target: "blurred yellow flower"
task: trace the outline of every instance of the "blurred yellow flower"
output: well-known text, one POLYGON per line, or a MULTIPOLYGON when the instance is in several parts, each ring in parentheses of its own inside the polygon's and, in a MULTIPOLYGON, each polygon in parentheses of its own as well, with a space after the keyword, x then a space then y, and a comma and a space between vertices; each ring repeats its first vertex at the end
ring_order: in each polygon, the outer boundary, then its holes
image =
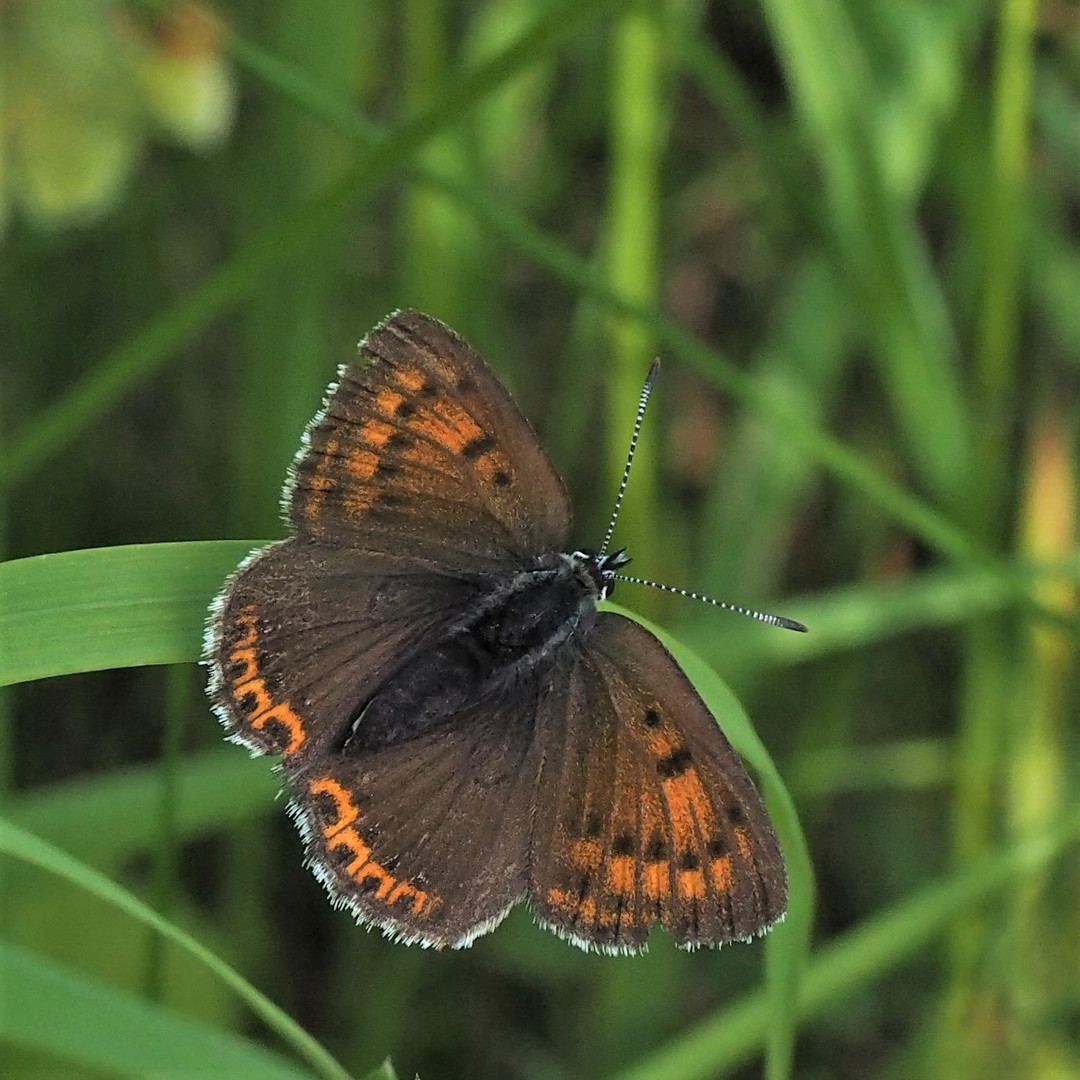
POLYGON ((15 0, 0 7, 0 225, 13 205, 38 225, 54 227, 93 220, 108 211, 120 197, 148 139, 157 134, 200 150, 220 142, 230 130, 235 106, 234 82, 221 53, 221 24, 201 3, 186 0, 155 16, 120 2, 88 3, 84 0, 15 0))

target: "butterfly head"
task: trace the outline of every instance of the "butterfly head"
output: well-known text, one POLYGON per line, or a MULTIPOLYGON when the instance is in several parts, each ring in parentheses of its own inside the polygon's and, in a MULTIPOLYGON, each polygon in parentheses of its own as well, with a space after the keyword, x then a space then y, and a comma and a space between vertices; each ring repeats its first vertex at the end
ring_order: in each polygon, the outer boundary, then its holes
POLYGON ((631 562, 624 549, 609 553, 600 553, 588 550, 577 550, 563 557, 575 573, 584 580, 590 591, 598 601, 608 599, 613 593, 618 570, 631 562))

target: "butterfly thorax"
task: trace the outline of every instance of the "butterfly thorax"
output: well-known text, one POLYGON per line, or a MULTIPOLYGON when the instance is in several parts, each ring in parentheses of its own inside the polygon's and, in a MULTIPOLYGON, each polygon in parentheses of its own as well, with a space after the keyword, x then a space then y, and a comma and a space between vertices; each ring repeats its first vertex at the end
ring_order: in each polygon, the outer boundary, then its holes
POLYGON ((575 637, 581 640, 595 622, 597 601, 607 598, 613 591, 616 569, 629 561, 622 552, 603 555, 586 551, 547 554, 499 585, 482 590, 467 612, 448 628, 442 639, 404 663, 356 710, 345 745, 346 750, 370 749, 416 737, 473 706, 534 680, 538 688, 575 637))

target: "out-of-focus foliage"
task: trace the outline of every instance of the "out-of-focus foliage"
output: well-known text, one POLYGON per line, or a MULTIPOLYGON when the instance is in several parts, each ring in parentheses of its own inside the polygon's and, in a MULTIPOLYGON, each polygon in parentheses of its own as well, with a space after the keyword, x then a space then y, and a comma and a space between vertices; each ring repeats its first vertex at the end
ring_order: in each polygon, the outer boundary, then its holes
POLYGON ((199 150, 219 145, 231 128, 235 106, 235 83, 221 49, 221 31, 215 15, 194 0, 172 6, 157 16, 111 0, 13 0, 0 11, 0 42, 3 84, 1 93, 0 208, 5 218, 15 205, 38 227, 47 228, 93 220, 116 205, 150 138, 166 138, 199 150))
POLYGON ((1067 2, 564 0, 295 0, 204 3, 0 0, 0 494, 0 960, 0 1074, 10 1078, 233 1074, 300 1076, 399 1076, 666 1079, 721 1076, 1080 1079, 1080 759, 1077 681, 1077 469, 1080 260, 1080 20, 1067 2), (617 600, 664 626, 723 723, 754 764, 789 847, 794 901, 786 926, 753 945, 684 955, 659 933, 645 958, 587 956, 515 914, 467 952, 435 953, 393 945, 334 911, 306 868, 268 765, 222 744, 197 669, 203 611, 225 575, 256 541, 281 536, 277 496, 303 427, 354 341, 390 309, 426 309, 469 336, 513 388, 575 496, 577 543, 595 546, 604 532, 642 378, 656 353, 664 360, 615 542, 630 548, 636 573, 804 619, 811 634, 791 635, 663 594, 621 586, 617 600), (716 676, 729 680, 754 723, 752 732, 716 676))

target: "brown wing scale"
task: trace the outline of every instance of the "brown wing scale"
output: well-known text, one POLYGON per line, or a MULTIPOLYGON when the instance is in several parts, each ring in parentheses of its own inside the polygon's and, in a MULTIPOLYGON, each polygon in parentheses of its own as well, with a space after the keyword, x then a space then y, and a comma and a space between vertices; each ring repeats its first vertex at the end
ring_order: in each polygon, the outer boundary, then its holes
POLYGON ((476 593, 476 586, 468 581, 436 573, 407 559, 368 555, 292 540, 265 548, 242 565, 216 601, 207 634, 206 657, 211 672, 210 695, 216 711, 233 739, 257 753, 281 753, 289 769, 339 747, 355 710, 398 665, 425 649, 476 593))
POLYGON ((743 766, 685 675, 657 639, 628 618, 601 613, 565 683, 564 695, 540 715, 547 747, 560 737, 561 750, 547 759, 539 780, 529 899, 540 921, 578 943, 608 951, 635 951, 644 947, 650 926, 660 922, 681 946, 716 945, 760 934, 784 914, 787 892, 783 857, 763 804, 743 766))
POLYGON ((292 808, 307 846, 310 863, 336 903, 401 940, 437 947, 467 945, 477 936, 492 929, 526 893, 529 811, 539 760, 530 718, 517 700, 513 705, 495 705, 456 717, 452 724, 397 745, 324 759, 288 779, 292 808))
POLYGON ((448 561, 464 570, 476 562, 528 556, 563 546, 569 528, 570 510, 564 487, 527 422, 479 355, 448 327, 418 312, 397 312, 360 342, 361 364, 345 366, 322 411, 308 429, 284 500, 291 522, 301 536, 367 550, 408 552, 431 561, 448 561))

